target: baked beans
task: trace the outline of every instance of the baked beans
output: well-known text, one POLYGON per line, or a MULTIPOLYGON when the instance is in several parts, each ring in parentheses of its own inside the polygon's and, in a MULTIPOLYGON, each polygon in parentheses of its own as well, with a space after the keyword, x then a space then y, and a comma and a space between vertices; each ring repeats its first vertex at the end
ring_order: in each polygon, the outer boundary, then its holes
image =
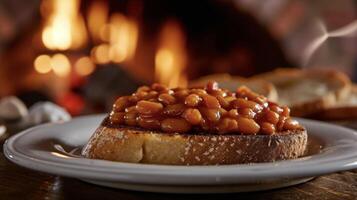
POLYGON ((148 101, 142 100, 143 101, 139 101, 136 106, 136 110, 141 114, 148 115, 153 115, 159 112, 163 109, 163 105, 161 103, 148 101))
POLYGON ((184 112, 183 116, 186 120, 187 121, 194 125, 197 125, 201 123, 202 117, 202 116, 199 110, 197 109, 190 108, 188 109, 184 112))
POLYGON ((187 121, 181 118, 166 118, 168 119, 164 119, 161 123, 161 129, 166 132, 186 132, 190 130, 191 126, 187 121))
POLYGON ((223 134, 227 133, 232 132, 238 131, 238 124, 237 120, 236 120, 229 118, 223 118, 218 124, 217 129, 218 127, 218 133, 223 134))
POLYGON ((158 100, 166 105, 169 105, 175 103, 176 100, 175 97, 169 94, 165 93, 159 95, 158 100))
POLYGON ((252 119, 247 118, 243 117, 238 117, 237 119, 238 127, 238 131, 243 134, 257 134, 259 132, 260 126, 252 119))
POLYGON ((138 126, 150 130, 156 130, 173 133, 187 133, 191 131, 196 131, 223 134, 268 134, 266 135, 278 134, 286 130, 293 130, 301 128, 298 122, 290 118, 290 109, 285 106, 280 106, 275 103, 268 101, 266 97, 255 93, 245 86, 239 88, 234 92, 219 88, 217 83, 211 82, 204 87, 188 88, 180 88, 170 89, 162 85, 156 83, 151 86, 143 86, 138 88, 137 91, 130 96, 124 96, 117 99, 109 116, 110 122, 114 124, 134 126, 138 126))
POLYGON ((185 105, 192 107, 194 107, 198 106, 199 102, 200 104, 201 98, 201 97, 196 94, 192 94, 188 95, 185 99, 185 105))
POLYGON ((274 134, 275 130, 275 128, 274 124, 269 123, 267 122, 263 122, 261 125, 261 132, 265 134, 271 135, 274 134))

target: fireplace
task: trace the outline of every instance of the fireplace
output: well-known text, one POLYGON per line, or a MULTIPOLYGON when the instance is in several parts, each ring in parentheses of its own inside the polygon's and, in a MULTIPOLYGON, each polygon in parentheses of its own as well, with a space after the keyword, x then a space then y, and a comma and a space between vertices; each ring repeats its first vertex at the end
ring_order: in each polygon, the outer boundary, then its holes
MULTIPOLYGON (((17 95, 30 104, 40 100, 51 100, 65 107, 74 115, 79 114, 105 111, 117 96, 129 93, 138 85, 159 82, 170 87, 186 86, 189 81, 204 75, 216 73, 229 73, 234 75, 249 76, 279 67, 299 66, 299 63, 290 58, 279 38, 279 33, 273 31, 250 11, 243 1, 219 1, 211 0, 202 2, 130 0, 123 1, 105 0, 44 0, 34 1, 33 18, 23 30, 19 32, 1 55, 0 84, 0 96, 17 95)), ((295 10, 297 18, 301 11, 295 10)))

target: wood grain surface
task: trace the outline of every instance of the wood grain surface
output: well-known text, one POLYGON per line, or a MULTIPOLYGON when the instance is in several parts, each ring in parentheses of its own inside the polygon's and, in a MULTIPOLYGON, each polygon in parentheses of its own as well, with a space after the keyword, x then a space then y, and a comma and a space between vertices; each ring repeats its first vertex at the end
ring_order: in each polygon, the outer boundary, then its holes
MULTIPOLYGON (((324 199, 341 200, 357 199, 357 170, 347 171, 328 175, 316 178, 309 182, 295 186, 279 189, 267 191, 250 193, 216 194, 202 195, 184 194, 165 194, 141 192, 136 192, 109 188, 93 185, 76 179, 56 176, 29 170, 18 166, 12 163, 5 158, 2 150, 0 156, 0 200, 11 199, 96 199, 137 200, 146 199, 150 200, 203 199, 207 200, 216 199, 256 199, 260 200, 275 199, 279 200, 306 199, 316 200, 324 199)), ((9 135, 0 136, 0 143, 1 149, 4 141, 9 135)))

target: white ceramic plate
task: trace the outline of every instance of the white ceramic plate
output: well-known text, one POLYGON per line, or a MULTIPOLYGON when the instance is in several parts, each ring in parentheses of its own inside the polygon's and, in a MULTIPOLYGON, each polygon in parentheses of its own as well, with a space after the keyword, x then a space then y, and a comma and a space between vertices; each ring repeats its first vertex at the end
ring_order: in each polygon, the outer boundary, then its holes
POLYGON ((357 133, 350 129, 311 120, 298 119, 308 130, 310 144, 309 148, 316 150, 316 146, 322 146, 322 150, 298 159, 271 163, 236 165, 206 166, 177 166, 157 165, 124 163, 81 158, 78 153, 100 123, 105 115, 95 115, 76 118, 69 122, 43 125, 32 128, 15 135, 6 141, 4 148, 4 152, 7 158, 17 164, 31 169, 58 175, 77 178, 91 183, 125 189, 145 191, 163 192, 200 193, 252 191, 269 189, 288 186, 308 181, 313 177, 329 173, 357 168, 357 133))

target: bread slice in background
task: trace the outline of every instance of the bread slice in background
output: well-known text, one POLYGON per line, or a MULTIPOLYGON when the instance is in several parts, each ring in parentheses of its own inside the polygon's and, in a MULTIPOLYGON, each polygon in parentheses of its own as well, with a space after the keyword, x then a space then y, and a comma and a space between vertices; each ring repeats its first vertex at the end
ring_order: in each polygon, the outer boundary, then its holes
POLYGON ((225 135, 193 134, 173 134, 149 131, 131 127, 114 127, 108 126, 103 122, 90 139, 88 143, 82 151, 82 155, 88 158, 134 163, 160 164, 173 165, 203 165, 234 164, 268 162, 280 160, 293 159, 304 155, 307 147, 307 135, 306 130, 302 128, 273 135, 225 135))
POLYGON ((341 100, 338 102, 333 106, 329 108, 327 108, 317 113, 311 114, 311 118, 322 120, 337 120, 335 121, 344 120, 353 120, 357 119, 357 85, 353 85, 349 94, 346 98, 341 100))
POLYGON ((214 74, 206 76, 205 76, 195 80, 191 81, 190 80, 189 86, 201 86, 205 85, 210 81, 217 81, 221 88, 225 88, 231 91, 235 92, 238 87, 244 85, 251 89, 253 91, 266 97, 271 101, 277 101, 278 97, 277 92, 274 86, 274 85, 269 82, 259 79, 249 79, 237 76, 232 76, 228 74, 214 74))
POLYGON ((350 92, 351 84, 350 79, 343 73, 335 70, 317 69, 304 70, 296 69, 278 69, 271 72, 258 75, 253 77, 255 79, 262 79, 273 83, 278 93, 278 103, 290 107, 292 116, 308 116, 334 106, 340 101, 342 101, 347 98, 350 92))

